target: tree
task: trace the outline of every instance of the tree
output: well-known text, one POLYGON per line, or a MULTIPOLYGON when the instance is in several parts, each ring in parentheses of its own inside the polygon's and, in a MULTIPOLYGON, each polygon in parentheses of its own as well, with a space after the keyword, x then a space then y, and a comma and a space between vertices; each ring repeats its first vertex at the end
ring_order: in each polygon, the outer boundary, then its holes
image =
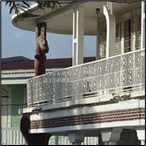
MULTIPOLYGON (((77 2, 78 1, 71 1, 65 0, 67 1, 6 1, 6 6, 7 4, 10 8, 9 12, 10 14, 14 11, 17 15, 18 13, 19 15, 20 11, 24 11, 29 10, 27 9, 31 7, 31 5, 36 4, 39 6, 37 7, 41 9, 48 8, 55 9, 62 6, 60 5, 63 4, 69 4, 77 2)), ((26 12, 29 13, 29 11, 26 12)))
POLYGON ((58 1, 6 1, 6 6, 7 4, 10 8, 9 12, 10 14, 14 11, 17 15, 18 13, 19 15, 20 11, 25 11, 32 5, 37 3, 38 4, 38 8, 42 9, 47 8, 55 9, 56 8, 61 5, 60 4, 58 1))

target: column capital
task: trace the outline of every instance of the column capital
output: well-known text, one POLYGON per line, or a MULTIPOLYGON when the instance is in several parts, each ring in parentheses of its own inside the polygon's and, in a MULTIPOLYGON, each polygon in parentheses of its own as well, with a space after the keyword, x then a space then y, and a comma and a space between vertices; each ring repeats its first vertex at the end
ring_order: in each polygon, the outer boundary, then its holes
POLYGON ((84 133, 79 131, 73 131, 75 132, 70 132, 68 133, 69 141, 74 145, 81 145, 81 144, 84 140, 84 133))
POLYGON ((102 141, 105 142, 118 142, 119 141, 122 130, 122 128, 113 128, 111 129, 105 129, 101 131, 102 141))

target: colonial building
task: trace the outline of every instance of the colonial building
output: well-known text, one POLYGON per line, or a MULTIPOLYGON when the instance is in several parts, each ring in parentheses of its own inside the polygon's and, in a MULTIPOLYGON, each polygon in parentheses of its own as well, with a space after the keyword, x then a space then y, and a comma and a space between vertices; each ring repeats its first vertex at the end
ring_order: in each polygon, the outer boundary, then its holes
MULTIPOLYGON (((33 77, 34 77, 34 60, 31 60, 22 56, 15 56, 17 57, 2 58, 1 71, 1 76, 2 92, 1 96, 2 104, 1 102, 2 112, 1 120, 2 124, 2 140, 2 145, 20 145, 25 144, 25 141, 20 131, 20 120, 22 116, 18 111, 22 108, 25 108, 27 104, 27 98, 26 93, 27 93, 26 89, 27 85, 27 80, 33 77)), ((71 66, 71 58, 57 58, 53 59, 47 59, 46 68, 47 72, 51 72, 59 70, 71 66)), ((56 136, 52 136, 50 141, 48 143, 52 145, 61 144, 65 145, 69 143, 68 138, 66 137, 56 136)), ((87 57, 83 61, 88 62, 95 60, 95 57, 87 57)), ((87 138, 89 142, 85 143, 89 143, 91 138, 87 138)), ((97 141, 96 138, 92 143, 97 141)))
POLYGON ((29 134, 47 134, 63 136, 68 136, 71 144, 81 144, 86 136, 93 136, 99 138, 98 144, 107 144, 134 145, 145 144, 145 60, 145 1, 120 1, 116 0, 112 1, 85 1, 80 2, 74 1, 71 3, 63 2, 61 6, 53 10, 47 8, 41 11, 36 5, 29 11, 34 17, 27 16, 23 17, 27 11, 13 16, 12 21, 13 25, 21 29, 32 31, 35 31, 36 26, 46 23, 46 28, 44 31, 61 34, 72 34, 72 53, 72 67, 68 67, 54 72, 39 75, 28 80, 27 85, 27 107, 20 110, 22 115, 28 115, 30 119, 30 123, 29 134), (84 53, 84 35, 93 35, 97 36, 96 61, 88 63, 83 63, 84 53))
POLYGON ((20 129, 20 123, 21 115, 18 114, 18 110, 21 108, 27 107, 26 106, 26 87, 27 79, 28 79, 34 76, 34 73, 32 69, 30 68, 33 68, 33 62, 30 60, 24 57, 20 57, 22 56, 19 57, 3 58, 1 62, 1 75, 2 99, 1 97, 2 103, 1 102, 2 111, 1 115, 2 135, 2 139, 1 137, 2 143, 0 144, 5 145, 18 145, 25 144, 25 141, 22 136, 19 129, 20 129))

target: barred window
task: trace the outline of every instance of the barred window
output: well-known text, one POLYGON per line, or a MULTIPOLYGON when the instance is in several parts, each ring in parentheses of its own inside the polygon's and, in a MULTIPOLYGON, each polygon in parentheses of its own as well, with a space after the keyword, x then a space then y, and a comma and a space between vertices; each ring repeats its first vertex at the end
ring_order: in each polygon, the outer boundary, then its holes
POLYGON ((131 51, 131 19, 127 19, 129 20, 124 21, 124 53, 127 52, 131 51))

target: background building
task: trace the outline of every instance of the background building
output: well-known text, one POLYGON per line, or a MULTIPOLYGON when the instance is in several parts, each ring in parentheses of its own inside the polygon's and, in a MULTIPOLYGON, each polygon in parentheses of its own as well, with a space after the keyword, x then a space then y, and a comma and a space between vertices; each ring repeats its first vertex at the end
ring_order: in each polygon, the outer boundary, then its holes
POLYGON ((20 19, 26 12, 13 16, 12 21, 13 25, 24 30, 34 31, 38 23, 47 25, 46 31, 48 32, 62 34, 73 34, 73 40, 72 38, 73 45, 72 50, 73 54, 71 67, 67 66, 63 69, 59 69, 36 77, 30 78, 27 83, 27 106, 19 111, 22 115, 27 114, 30 122, 29 134, 36 134, 39 140, 39 134, 51 134, 54 136, 65 136, 69 138, 70 144, 79 145, 84 142, 85 137, 98 137, 98 144, 111 145, 145 145, 145 32, 145 1, 118 1, 91 1, 67 3, 62 4, 62 6, 54 10, 47 9, 41 10, 36 6, 31 8, 31 16, 37 16, 35 17, 27 17, 20 19), (96 60, 88 63, 84 63, 84 35, 93 35, 97 36, 97 45, 96 60))
MULTIPOLYGON (((2 68, 1 74, 2 76, 1 85, 2 83, 2 104, 1 102, 2 108, 2 117, 1 115, 2 123, 2 144, 5 145, 18 145, 25 144, 25 141, 22 136, 20 130, 20 120, 22 115, 19 112, 19 110, 26 107, 27 103, 27 98, 26 94, 27 82, 28 79, 34 77, 34 60, 31 60, 22 56, 18 56, 16 57, 4 58, 3 57, 1 66, 2 68)), ((60 69, 71 66, 71 58, 57 58, 55 59, 48 59, 47 62, 47 72, 52 72, 57 70, 60 69)), ((67 137, 52 137, 52 139, 49 144, 67 144, 69 143, 67 137)), ((87 62, 95 60, 95 57, 88 57, 84 59, 86 63, 87 62)))

